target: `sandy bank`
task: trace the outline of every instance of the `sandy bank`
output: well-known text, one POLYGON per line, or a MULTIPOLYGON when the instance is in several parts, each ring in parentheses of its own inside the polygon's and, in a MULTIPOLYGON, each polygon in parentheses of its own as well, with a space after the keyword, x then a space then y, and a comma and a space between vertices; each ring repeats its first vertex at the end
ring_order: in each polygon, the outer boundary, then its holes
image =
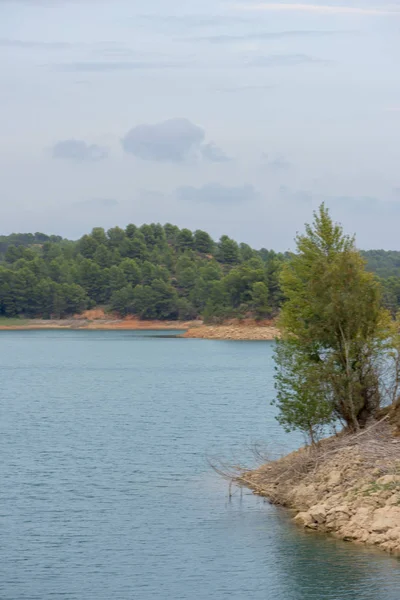
MULTIPOLYGON (((236 482, 251 489, 257 494, 268 498, 272 503, 294 509, 296 513, 294 520, 298 525, 307 529, 326 532, 346 541, 375 546, 396 555, 400 555, 400 439, 393 434, 399 434, 399 426, 396 431, 393 419, 387 419, 358 435, 343 435, 325 440, 315 448, 304 448, 278 460, 267 463, 255 470, 239 472, 236 482)), ((396 419, 400 421, 400 407, 396 419)))
POLYGON ((40 319, 18 320, 12 319, 8 324, 6 320, 0 321, 0 330, 62 329, 115 330, 174 330, 185 331, 182 337, 188 338, 234 340, 272 340, 280 333, 269 321, 261 324, 251 320, 244 322, 231 321, 222 325, 205 325, 201 320, 189 321, 177 321, 141 320, 133 317, 121 318, 106 314, 100 309, 94 309, 68 319, 50 320, 40 319))
POLYGON ((47 320, 37 319, 25 320, 21 325, 17 324, 8 325, 3 322, 0 325, 0 330, 64 329, 111 330, 187 330, 192 324, 176 321, 143 321, 131 319, 107 319, 97 320, 77 319, 73 319, 47 320))
POLYGON ((188 329, 188 331, 181 337, 190 338, 208 339, 231 340, 272 340, 279 335, 278 330, 273 326, 236 325, 203 325, 201 326, 194 326, 188 329))

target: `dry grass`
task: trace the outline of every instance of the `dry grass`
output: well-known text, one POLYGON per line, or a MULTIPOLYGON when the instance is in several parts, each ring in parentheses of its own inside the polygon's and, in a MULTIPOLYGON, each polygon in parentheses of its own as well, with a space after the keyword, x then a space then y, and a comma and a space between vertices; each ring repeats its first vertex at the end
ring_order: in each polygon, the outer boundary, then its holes
POLYGON ((380 475, 399 472, 400 462, 400 440, 393 436, 393 420, 400 411, 400 406, 388 412, 381 420, 373 422, 368 428, 357 434, 343 432, 338 435, 325 439, 313 446, 306 446, 277 460, 270 460, 255 448, 256 459, 264 463, 259 468, 252 470, 220 463, 212 466, 220 475, 237 485, 250 488, 257 494, 267 497, 272 503, 287 506, 292 506, 294 488, 304 482, 309 483, 321 478, 321 474, 328 474, 335 462, 352 474, 347 482, 350 486, 352 477, 362 477, 374 471, 380 475), (352 471, 348 468, 349 464, 353 466, 352 471))

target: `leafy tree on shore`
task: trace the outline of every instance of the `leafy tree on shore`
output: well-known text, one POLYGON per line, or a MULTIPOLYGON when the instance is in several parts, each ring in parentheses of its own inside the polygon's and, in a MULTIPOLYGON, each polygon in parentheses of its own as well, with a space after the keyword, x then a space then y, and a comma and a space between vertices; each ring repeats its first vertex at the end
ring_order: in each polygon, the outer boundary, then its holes
POLYGON ((393 333, 388 315, 382 307, 380 286, 374 275, 366 271, 364 261, 354 245, 354 239, 344 234, 341 227, 332 221, 326 208, 322 205, 314 216, 313 225, 306 225, 306 234, 297 236, 297 252, 283 266, 281 277, 282 290, 286 300, 281 310, 280 321, 282 339, 278 342, 275 357, 277 371, 276 382, 279 419, 285 427, 299 429, 314 437, 315 429, 337 418, 351 429, 356 430, 364 426, 369 418, 374 416, 384 397, 380 369, 392 350, 398 355, 397 349, 391 347, 393 333))

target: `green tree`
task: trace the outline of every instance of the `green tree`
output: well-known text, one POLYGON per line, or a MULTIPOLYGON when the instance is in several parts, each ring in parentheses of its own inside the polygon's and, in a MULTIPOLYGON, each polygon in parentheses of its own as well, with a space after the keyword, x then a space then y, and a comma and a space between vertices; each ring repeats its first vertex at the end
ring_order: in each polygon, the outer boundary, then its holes
POLYGON ((43 245, 42 250, 42 255, 44 260, 50 262, 50 261, 58 259, 62 254, 62 250, 59 244, 49 242, 45 242, 43 245))
POLYGON ((381 308, 381 297, 379 285, 374 276, 366 271, 364 262, 354 244, 354 239, 344 234, 340 226, 332 222, 327 209, 322 205, 314 216, 313 225, 306 225, 306 233, 296 237, 297 251, 283 266, 281 277, 282 288, 286 299, 281 312, 280 323, 282 338, 278 343, 275 358, 279 375, 276 380, 277 398, 281 421, 291 426, 305 430, 302 419, 307 412, 307 423, 326 423, 326 406, 330 406, 332 418, 338 418, 353 430, 363 427, 369 418, 376 413, 382 398, 379 382, 379 366, 389 333, 389 325, 386 312, 381 308), (312 419, 309 414, 312 408, 315 412, 312 419))
POLYGON ((277 419, 288 433, 297 429, 305 433, 313 444, 315 443, 322 432, 324 427, 331 423, 333 418, 333 406, 330 395, 330 391, 324 380, 323 373, 319 363, 315 363, 302 351, 296 339, 290 337, 283 343, 278 343, 275 353, 275 360, 277 365, 275 378, 277 390, 277 397, 273 404, 277 404, 280 410, 277 419))
POLYGON ((220 239, 218 245, 218 251, 217 255, 219 261, 229 264, 237 264, 240 258, 239 247, 237 243, 226 235, 222 235, 220 239))
POLYGON ((178 316, 179 320, 193 320, 197 317, 197 313, 196 309, 193 305, 188 299, 184 298, 179 298, 177 305, 178 309, 178 316))
POLYGON ((117 291, 123 288, 127 285, 127 282, 124 271, 121 267, 114 265, 108 270, 109 293, 111 294, 115 291, 117 291))
POLYGON ((280 274, 284 261, 271 251, 266 265, 266 277, 268 289, 270 305, 276 315, 284 300, 284 297, 280 280, 280 274))
POLYGON ((149 225, 145 224, 140 227, 140 231, 143 235, 145 244, 146 244, 147 248, 153 248, 157 243, 157 237, 156 228, 154 224, 149 225))
POLYGON ((256 251, 251 248, 248 244, 242 243, 241 243, 239 247, 240 253, 240 257, 242 261, 247 261, 255 257, 256 255, 256 251))
POLYGON ((178 306, 178 296, 176 290, 171 285, 160 279, 156 279, 152 283, 151 287, 153 295, 156 318, 161 319, 176 319, 178 316, 179 307, 178 306))
POLYGON ((108 248, 105 244, 99 244, 97 247, 95 252, 93 256, 93 260, 102 268, 108 268, 112 265, 113 259, 112 254, 108 248))
POLYGON ((46 278, 39 281, 34 288, 32 298, 34 305, 32 312, 32 316, 40 316, 43 318, 50 319, 54 312, 54 297, 57 284, 51 280, 46 278))
POLYGON ((93 259, 94 256, 97 249, 98 243, 91 235, 84 235, 79 241, 77 247, 77 251, 85 258, 89 259, 93 259))
POLYGON ((91 300, 100 304, 105 302, 107 297, 108 281, 108 273, 100 268, 94 261, 88 259, 84 259, 79 266, 76 283, 82 286, 91 300))
POLYGON ((131 313, 132 315, 135 311, 134 303, 135 297, 134 289, 132 285, 128 285, 123 288, 116 291, 112 294, 110 301, 110 309, 115 312, 119 313, 120 315, 125 316, 131 313))
POLYGON ((163 228, 165 233, 167 243, 173 245, 177 244, 176 243, 177 238, 180 231, 178 227, 173 225, 169 223, 166 223, 163 228))
POLYGON ((269 295, 268 288, 265 283, 261 281, 258 281, 252 284, 252 307, 255 314, 256 318, 260 319, 264 318, 268 316, 270 312, 269 299, 269 295))
POLYGON ((184 251, 188 249, 192 249, 194 245, 194 241, 192 232, 188 229, 182 229, 178 234, 176 240, 177 248, 182 251, 184 251))
POLYGON ((104 229, 100 227, 96 227, 92 229, 91 235, 92 239, 94 239, 98 245, 102 245, 106 246, 107 244, 107 236, 104 229))
POLYGON ((126 254, 127 257, 140 260, 145 260, 148 255, 148 251, 142 234, 138 231, 135 236, 130 242, 129 249, 129 253, 126 254))
POLYGON ((139 284, 141 280, 141 271, 139 266, 137 262, 133 259, 126 258, 120 263, 120 267, 123 271, 127 282, 133 286, 139 284))
POLYGON ((208 298, 206 302, 203 314, 205 321, 214 321, 218 322, 231 315, 232 311, 232 308, 229 302, 229 298, 225 287, 221 281, 215 281, 211 283, 208 298))
POLYGON ((80 286, 74 283, 70 284, 66 283, 61 283, 59 292, 63 299, 64 306, 63 307, 63 316, 71 314, 78 314, 82 312, 87 308, 89 303, 89 299, 84 289, 80 286))
POLYGON ((107 232, 108 244, 111 249, 118 248, 122 243, 125 239, 125 231, 119 227, 117 225, 116 227, 110 228, 107 232))
POLYGON ((137 230, 138 229, 136 225, 132 224, 128 224, 125 230, 126 236, 131 239, 132 239, 135 237, 137 230))
POLYGON ((207 254, 212 254, 214 250, 215 245, 210 235, 204 231, 200 230, 196 230, 194 234, 194 242, 193 246, 196 251, 207 254))
POLYGON ((161 280, 156 279, 149 285, 139 285, 134 288, 134 300, 133 305, 135 313, 143 319, 176 319, 179 313, 178 298, 177 294, 173 287, 161 280))

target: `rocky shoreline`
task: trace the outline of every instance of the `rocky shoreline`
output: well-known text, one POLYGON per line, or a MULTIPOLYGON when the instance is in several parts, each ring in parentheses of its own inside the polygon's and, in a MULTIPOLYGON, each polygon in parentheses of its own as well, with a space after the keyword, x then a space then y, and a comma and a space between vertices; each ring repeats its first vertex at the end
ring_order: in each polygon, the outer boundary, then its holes
POLYGON ((269 322, 262 324, 253 321, 243 322, 231 322, 219 325, 206 325, 201 321, 145 321, 134 318, 127 318, 121 319, 111 316, 107 317, 102 311, 88 311, 83 315, 79 315, 69 319, 50 320, 38 319, 22 320, 20 325, 14 320, 9 324, 5 321, 0 322, 0 330, 37 330, 41 329, 102 330, 166 330, 183 331, 180 337, 198 339, 231 340, 273 340, 280 332, 269 322))
POLYGON ((279 335, 279 331, 272 325, 267 326, 247 325, 203 325, 189 328, 182 337, 186 338, 209 339, 225 340, 262 341, 274 340, 279 335))
POLYGON ((251 488, 256 494, 266 497, 271 503, 295 510, 294 522, 309 530, 325 532, 343 540, 374 546, 400 557, 400 437, 400 406, 391 414, 386 416, 384 420, 358 435, 341 435, 325 440, 315 448, 307 447, 275 461, 271 461, 252 471, 242 471, 235 478, 237 484, 251 488))

